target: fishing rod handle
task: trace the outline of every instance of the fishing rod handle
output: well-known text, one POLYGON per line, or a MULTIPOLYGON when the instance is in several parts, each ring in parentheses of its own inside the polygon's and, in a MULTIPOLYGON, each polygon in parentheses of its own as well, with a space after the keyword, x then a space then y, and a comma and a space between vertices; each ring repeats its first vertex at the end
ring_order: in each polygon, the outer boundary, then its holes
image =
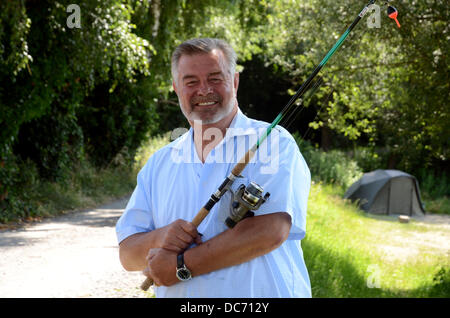
POLYGON ((231 172, 234 176, 240 176, 242 172, 253 157, 256 151, 256 147, 255 146, 251 148, 250 148, 237 164, 234 167, 231 172))
POLYGON ((145 281, 141 284, 140 288, 145 291, 147 291, 148 290, 150 286, 152 286, 154 282, 153 281, 150 277, 147 277, 145 281))
POLYGON ((202 207, 199 212, 198 212, 194 218, 191 223, 193 223, 195 227, 198 227, 206 216, 208 215, 209 211, 204 207, 202 207))

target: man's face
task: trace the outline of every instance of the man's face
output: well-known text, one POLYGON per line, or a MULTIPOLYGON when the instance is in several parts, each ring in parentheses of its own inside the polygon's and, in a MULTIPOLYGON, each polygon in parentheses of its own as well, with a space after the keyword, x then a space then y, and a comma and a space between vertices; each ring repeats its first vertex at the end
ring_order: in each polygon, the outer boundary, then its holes
POLYGON ((173 82, 174 89, 178 96, 182 112, 189 121, 201 120, 203 124, 212 124, 217 122, 226 117, 233 109, 237 103, 236 96, 239 78, 238 73, 231 75, 225 58, 223 54, 220 50, 214 50, 210 53, 206 54, 185 55, 181 56, 178 65, 177 77, 173 82))

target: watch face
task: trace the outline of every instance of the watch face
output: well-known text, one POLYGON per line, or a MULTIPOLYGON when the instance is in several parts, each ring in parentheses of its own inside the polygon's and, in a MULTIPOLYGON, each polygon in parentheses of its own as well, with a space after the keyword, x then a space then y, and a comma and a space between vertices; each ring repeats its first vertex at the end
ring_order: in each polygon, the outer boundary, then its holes
POLYGON ((181 269, 177 269, 176 275, 178 278, 179 279, 183 281, 189 280, 191 278, 191 274, 189 270, 186 268, 179 268, 181 269))

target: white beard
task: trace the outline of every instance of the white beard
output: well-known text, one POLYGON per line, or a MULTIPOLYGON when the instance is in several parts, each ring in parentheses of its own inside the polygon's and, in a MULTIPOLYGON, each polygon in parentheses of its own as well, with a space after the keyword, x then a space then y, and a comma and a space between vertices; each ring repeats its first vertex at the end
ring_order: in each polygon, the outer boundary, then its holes
POLYGON ((235 100, 236 99, 232 98, 227 105, 223 106, 217 108, 215 112, 212 116, 208 116, 208 118, 203 118, 202 114, 195 111, 190 108, 190 111, 187 111, 183 105, 180 99, 178 99, 182 112, 186 118, 190 121, 194 121, 201 122, 201 124, 213 124, 218 122, 230 114, 234 108, 235 100))

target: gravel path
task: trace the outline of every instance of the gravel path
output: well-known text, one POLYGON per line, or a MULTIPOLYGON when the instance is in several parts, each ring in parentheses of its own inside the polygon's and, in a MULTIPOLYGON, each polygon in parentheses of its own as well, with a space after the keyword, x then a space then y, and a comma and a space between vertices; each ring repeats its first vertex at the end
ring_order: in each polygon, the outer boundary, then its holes
POLYGON ((57 217, 49 219, 13 230, 0 230, 0 297, 54 297, 61 298, 84 297, 151 297, 154 293, 141 291, 138 287, 145 277, 139 272, 126 272, 122 267, 119 260, 117 242, 115 232, 115 223, 122 213, 129 198, 124 198, 110 204, 91 210, 73 212, 57 217))

